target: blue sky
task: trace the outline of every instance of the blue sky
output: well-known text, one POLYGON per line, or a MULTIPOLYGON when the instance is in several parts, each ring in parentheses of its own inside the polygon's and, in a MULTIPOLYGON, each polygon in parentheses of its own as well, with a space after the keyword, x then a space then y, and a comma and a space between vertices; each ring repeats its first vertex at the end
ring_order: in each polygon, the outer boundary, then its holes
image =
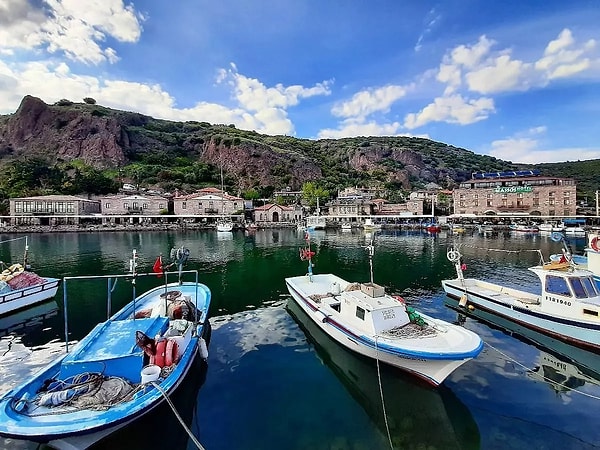
POLYGON ((0 114, 14 113, 24 95, 34 95, 51 104, 62 98, 78 101, 91 96, 101 105, 178 121, 192 120, 228 124, 266 134, 284 134, 311 139, 362 136, 411 136, 424 137, 510 161, 532 163, 600 159, 600 1, 554 0, 457 0, 434 2, 423 0, 229 0, 221 2, 198 0, 124 2, 120 0, 0 0, 0 114))

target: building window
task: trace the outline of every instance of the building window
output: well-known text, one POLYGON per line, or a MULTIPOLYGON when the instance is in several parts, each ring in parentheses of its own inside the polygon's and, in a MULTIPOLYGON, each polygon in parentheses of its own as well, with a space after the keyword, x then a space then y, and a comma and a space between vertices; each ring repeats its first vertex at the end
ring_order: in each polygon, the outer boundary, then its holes
POLYGON ((129 203, 128 202, 124 202, 123 204, 123 208, 126 209, 130 208, 129 207, 129 203))
POLYGON ((22 213, 23 211, 23 202, 19 201, 15 202, 15 212, 18 213, 22 213))
POLYGON ((110 209, 111 207, 111 203, 107 202, 105 204, 105 209, 110 209))
POLYGON ((183 202, 182 203, 182 209, 187 209, 187 205, 185 201, 183 202))
POLYGON ((533 206, 539 206, 539 198, 534 198, 533 201, 533 206))
POLYGON ((148 203, 143 203, 142 206, 143 209, 148 209, 148 203))
POLYGON ((164 209, 164 205, 163 203, 159 203, 158 206, 159 209, 164 209))

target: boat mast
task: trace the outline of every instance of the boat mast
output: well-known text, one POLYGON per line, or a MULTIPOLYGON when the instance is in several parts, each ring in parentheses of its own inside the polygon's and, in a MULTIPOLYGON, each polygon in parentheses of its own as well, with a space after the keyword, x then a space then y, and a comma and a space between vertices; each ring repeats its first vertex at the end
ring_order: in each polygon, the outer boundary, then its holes
POLYGON ((374 248, 373 241, 373 237, 372 235, 369 243, 370 244, 366 246, 366 248, 368 252, 370 269, 370 280, 371 284, 374 284, 373 265, 374 248))

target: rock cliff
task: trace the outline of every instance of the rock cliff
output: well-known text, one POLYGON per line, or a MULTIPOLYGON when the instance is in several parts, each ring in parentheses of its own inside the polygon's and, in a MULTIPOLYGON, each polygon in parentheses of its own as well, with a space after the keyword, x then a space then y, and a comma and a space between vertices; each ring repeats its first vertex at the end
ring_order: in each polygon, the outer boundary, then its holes
POLYGON ((174 122, 156 119, 138 113, 114 110, 91 103, 75 103, 65 100, 49 105, 36 97, 26 96, 14 114, 0 116, 0 165, 15 159, 35 156, 45 159, 50 164, 65 161, 80 160, 97 169, 112 169, 124 167, 133 162, 144 162, 151 155, 160 155, 164 168, 180 157, 221 168, 240 190, 258 186, 299 189, 305 181, 324 180, 329 189, 355 184, 388 183, 410 190, 415 182, 425 183, 433 181, 445 187, 469 177, 472 171, 481 170, 483 161, 486 170, 507 168, 506 163, 489 157, 478 156, 468 151, 425 139, 398 137, 351 138, 335 140, 315 140, 298 139, 287 136, 266 136, 252 131, 238 130, 232 125, 214 125, 204 122, 174 122))

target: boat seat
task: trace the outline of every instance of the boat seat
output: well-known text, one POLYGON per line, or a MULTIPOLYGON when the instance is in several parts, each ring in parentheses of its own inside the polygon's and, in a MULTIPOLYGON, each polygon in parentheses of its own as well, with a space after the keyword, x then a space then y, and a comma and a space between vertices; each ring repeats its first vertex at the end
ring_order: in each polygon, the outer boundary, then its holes
POLYGON ((100 372, 108 376, 118 376, 133 379, 138 378, 143 365, 143 350, 136 345, 136 331, 141 331, 148 336, 163 335, 169 327, 169 320, 166 316, 128 320, 107 321, 99 324, 75 347, 74 351, 65 357, 61 365, 60 378, 64 378, 84 372, 100 372))

